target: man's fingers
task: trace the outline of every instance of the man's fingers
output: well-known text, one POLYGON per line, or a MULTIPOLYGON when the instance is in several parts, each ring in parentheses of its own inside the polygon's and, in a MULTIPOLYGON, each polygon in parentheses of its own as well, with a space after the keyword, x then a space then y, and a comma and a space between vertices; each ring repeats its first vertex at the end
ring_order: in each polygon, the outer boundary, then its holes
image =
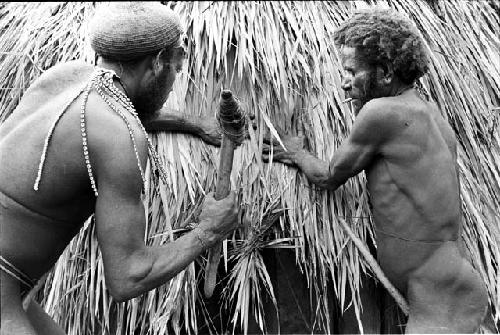
POLYGON ((231 205, 231 210, 233 215, 237 215, 239 211, 239 206, 237 202, 237 194, 235 191, 231 191, 228 195, 224 200, 227 201, 229 201, 231 205))
POLYGON ((209 192, 209 194, 208 192, 203 200, 204 205, 207 205, 208 204, 216 201, 214 197, 214 192, 209 192))
POLYGON ((264 143, 262 150, 262 153, 268 154, 271 150, 271 146, 267 144, 264 143))
POLYGON ((228 195, 225 197, 217 201, 220 203, 230 203, 233 207, 237 205, 236 204, 237 195, 235 191, 230 191, 228 195))
POLYGON ((304 129, 305 131, 304 123, 301 122, 300 126, 299 124, 298 127, 298 135, 299 137, 303 137, 304 135, 304 129))
POLYGON ((265 163, 269 163, 269 155, 267 154, 262 154, 262 161, 265 163))
POLYGON ((234 191, 230 191, 227 197, 225 198, 234 203, 235 203, 237 197, 237 193, 234 191))
POLYGON ((222 139, 220 138, 213 138, 212 140, 212 138, 207 141, 209 141, 211 145, 218 147, 222 146, 221 145, 222 139))
POLYGON ((299 137, 303 137, 305 132, 306 127, 306 123, 308 123, 307 117, 304 111, 303 110, 300 114, 297 126, 297 130, 298 134, 299 137))
POLYGON ((275 155, 277 155, 285 152, 279 143, 275 143, 272 145, 264 143, 263 142, 262 153, 264 153, 269 154, 271 151, 271 147, 274 154, 275 155))
MULTIPOLYGON (((273 162, 277 162, 285 164, 285 165, 294 166, 294 164, 290 159, 286 158, 282 155, 278 154, 279 155, 273 155, 273 162)), ((267 154, 262 154, 262 161, 265 163, 270 163, 269 155, 267 154)))
POLYGON ((257 123, 255 119, 255 114, 251 112, 251 113, 248 114, 249 119, 250 119, 253 130, 256 130, 257 128, 257 123))
POLYGON ((277 155, 285 151, 279 146, 277 145, 272 146, 267 144, 263 144, 262 153, 264 153, 269 154, 271 151, 271 147, 274 154, 275 155, 277 155))
POLYGON ((278 140, 269 133, 267 133, 266 136, 263 137, 263 142, 264 144, 269 145, 272 143, 273 146, 281 146, 278 140))
POLYGON ((255 120, 255 114, 251 113, 248 114, 247 125, 244 130, 245 134, 245 139, 249 139, 250 137, 250 133, 249 129, 252 128, 254 132, 255 131, 257 130, 257 124, 255 120))
MULTIPOLYGON (((272 157, 273 157, 273 161, 281 161, 289 158, 286 152, 278 152, 274 151, 272 157)), ((268 160, 271 155, 269 151, 262 153, 262 157, 266 156, 268 160)))
MULTIPOLYGON (((278 154, 279 155, 273 155, 273 161, 276 162, 280 162, 289 161, 289 160, 282 157, 278 154)), ((263 162, 268 163, 270 162, 270 155, 268 154, 264 154, 263 152, 262 157, 263 162)))

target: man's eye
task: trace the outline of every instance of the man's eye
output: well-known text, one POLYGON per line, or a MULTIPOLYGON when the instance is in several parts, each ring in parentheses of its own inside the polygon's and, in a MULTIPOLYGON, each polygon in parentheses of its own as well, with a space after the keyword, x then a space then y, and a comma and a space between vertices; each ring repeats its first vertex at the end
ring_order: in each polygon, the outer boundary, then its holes
POLYGON ((354 76, 354 74, 352 70, 348 70, 344 69, 342 73, 342 77, 344 78, 346 77, 350 77, 354 76))

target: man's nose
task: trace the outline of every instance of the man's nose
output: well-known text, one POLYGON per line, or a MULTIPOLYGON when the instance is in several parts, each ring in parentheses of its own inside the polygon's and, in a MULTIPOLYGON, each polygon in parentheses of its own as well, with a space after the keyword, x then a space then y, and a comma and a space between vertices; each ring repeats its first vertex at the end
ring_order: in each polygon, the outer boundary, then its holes
POLYGON ((342 80, 341 84, 341 88, 345 91, 347 91, 351 90, 351 82, 350 78, 344 77, 342 80))

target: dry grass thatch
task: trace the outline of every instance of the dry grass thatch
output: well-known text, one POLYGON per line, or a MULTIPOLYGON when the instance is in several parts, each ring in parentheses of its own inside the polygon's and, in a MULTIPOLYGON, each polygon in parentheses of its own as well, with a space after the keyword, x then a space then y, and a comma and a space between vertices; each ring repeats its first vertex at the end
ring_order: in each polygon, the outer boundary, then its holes
MULTIPOLYGON (((259 129, 276 126, 293 133, 303 121, 311 148, 321 159, 328 159, 348 133, 353 120, 340 89, 340 70, 338 54, 332 43, 332 33, 354 8, 366 6, 364 1, 330 2, 183 2, 167 4, 181 15, 189 38, 189 58, 168 102, 171 107, 194 115, 214 115, 221 88, 229 88, 239 97, 246 109, 255 112, 259 129)), ((328 318, 328 299, 337 299, 341 306, 347 306, 345 294, 347 285, 355 292, 352 302, 358 314, 361 307, 358 291, 361 273, 369 269, 339 224, 338 218, 345 218, 363 240, 373 234, 363 175, 351 179, 335 193, 318 190, 294 170, 281 165, 265 165, 260 158, 263 132, 251 132, 251 138, 236 151, 231 188, 239 190, 242 222, 250 223, 228 241, 226 259, 234 264, 223 296, 233 316, 233 325, 246 331, 251 315, 265 329, 262 303, 265 293, 275 302, 272 285, 259 251, 267 247, 294 247, 298 265, 307 274, 312 293, 318 300, 317 321, 327 332, 332 323, 328 318), (335 297, 324 295, 327 279, 333 280, 335 297)), ((436 101, 455 131, 459 144, 458 160, 465 222, 463 236, 472 257, 487 285, 496 320, 500 320, 500 232, 500 138, 498 129, 500 97, 500 22, 492 1, 432 1, 382 0, 375 3, 394 8, 415 22, 431 50, 431 70, 420 82, 422 91, 436 101)), ((65 252, 47 281, 43 303, 50 314, 72 334, 94 334, 114 327, 117 334, 164 334, 168 328, 178 333, 195 333, 200 324, 211 322, 197 318, 196 310, 204 307, 197 285, 200 275, 193 264, 169 283, 141 297, 122 304, 115 304, 106 291, 101 258, 92 225, 86 225, 65 252)), ((79 58, 93 62, 94 56, 86 40, 86 20, 94 11, 93 3, 2 3, 0 9, 0 122, 7 118, 30 83, 45 70, 58 62, 79 58)), ((184 223, 195 217, 204 193, 214 189, 219 150, 189 136, 170 134, 152 135, 169 174, 170 186, 160 188, 151 174, 147 210, 149 221, 146 241, 150 244, 166 243, 184 223)), ((228 331, 236 329, 227 324, 228 331)))

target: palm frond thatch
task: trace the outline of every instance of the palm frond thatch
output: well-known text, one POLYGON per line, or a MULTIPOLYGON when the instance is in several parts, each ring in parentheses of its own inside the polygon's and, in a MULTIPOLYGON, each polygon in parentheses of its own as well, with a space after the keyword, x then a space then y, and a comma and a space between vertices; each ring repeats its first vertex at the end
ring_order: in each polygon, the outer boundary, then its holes
MULTIPOLYGON (((221 88, 229 88, 239 97, 246 109, 254 112, 260 130, 277 127, 295 134, 303 124, 312 151, 320 158, 328 160, 351 129, 353 118, 346 105, 340 103, 344 98, 340 88, 340 62, 332 41, 332 32, 354 9, 368 5, 362 1, 337 2, 182 2, 166 4, 181 15, 189 40, 189 58, 168 102, 170 107, 192 114, 215 115, 221 88)), ((317 323, 329 333, 334 321, 328 319, 328 299, 336 299, 341 306, 346 306, 346 286, 353 290, 352 303, 358 316, 362 307, 359 292, 361 274, 370 270, 339 224, 339 217, 349 222, 357 236, 366 239, 373 234, 363 175, 354 178, 334 193, 318 190, 294 170, 281 165, 265 165, 260 158, 264 131, 251 132, 251 138, 236 151, 231 188, 239 190, 242 222, 249 223, 228 242, 227 261, 235 260, 225 291, 226 307, 234 313, 234 322, 246 332, 249 318, 254 316, 263 329, 262 295, 267 294, 274 300, 273 288, 259 252, 266 246, 294 247, 298 266, 303 270, 318 301, 317 323), (324 288, 329 280, 333 281, 335 297, 328 297, 324 288), (284 214, 274 220, 274 214, 283 210, 284 214)), ((475 265, 486 282, 496 321, 500 320, 499 264, 500 254, 500 138, 498 129, 500 99, 499 16, 491 2, 383 0, 375 3, 394 8, 411 19, 420 30, 431 52, 431 70, 420 82, 422 92, 436 101, 455 131, 459 144, 459 166, 464 217, 463 237, 475 265)), ((120 305, 114 302, 106 291, 101 258, 92 225, 87 223, 65 252, 46 282, 43 302, 46 309, 71 334, 95 334, 100 332, 164 334, 168 330, 177 333, 195 333, 202 323, 215 330, 210 320, 200 320, 197 315, 206 315, 197 283, 201 277, 194 263, 169 283, 141 297, 120 305)), ((2 3, 0 7, 0 108, 0 123, 8 117, 31 82, 49 67, 60 62, 80 57, 92 63, 94 56, 86 40, 86 20, 94 11, 93 3, 2 3)), ((196 217, 203 194, 214 189, 219 150, 188 136, 156 133, 153 137, 169 174, 168 188, 159 187, 151 173, 147 205, 148 225, 146 243, 159 245, 175 238, 175 230, 196 217)))

